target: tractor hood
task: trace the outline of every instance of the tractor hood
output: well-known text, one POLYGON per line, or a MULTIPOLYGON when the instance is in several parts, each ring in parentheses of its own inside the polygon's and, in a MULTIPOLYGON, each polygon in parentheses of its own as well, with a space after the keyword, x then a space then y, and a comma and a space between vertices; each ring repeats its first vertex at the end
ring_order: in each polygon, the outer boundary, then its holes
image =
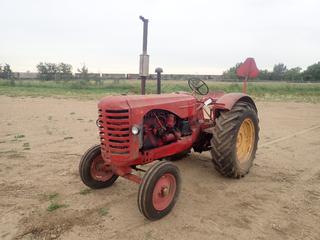
POLYGON ((183 118, 187 117, 188 113, 191 109, 195 107, 196 99, 195 97, 188 93, 173 93, 171 94, 164 94, 158 95, 154 94, 150 95, 132 95, 112 96, 108 96, 103 98, 98 104, 98 109, 105 109, 114 110, 129 109, 133 113, 141 115, 153 109, 162 109, 170 111, 183 118))
POLYGON ((172 94, 150 95, 106 96, 98 103, 99 113, 99 128, 102 147, 102 156, 106 161, 111 158, 119 165, 126 165, 127 161, 131 161, 133 159, 138 159, 139 155, 139 149, 141 148, 143 140, 143 131, 139 131, 136 135, 132 133, 132 127, 134 126, 139 129, 143 129, 143 124, 144 116, 149 112, 156 109, 169 111, 182 119, 188 119, 194 117, 196 113, 196 109, 197 101, 195 97, 187 93, 176 93, 172 94), (109 142, 110 139, 113 139, 117 142, 109 142))

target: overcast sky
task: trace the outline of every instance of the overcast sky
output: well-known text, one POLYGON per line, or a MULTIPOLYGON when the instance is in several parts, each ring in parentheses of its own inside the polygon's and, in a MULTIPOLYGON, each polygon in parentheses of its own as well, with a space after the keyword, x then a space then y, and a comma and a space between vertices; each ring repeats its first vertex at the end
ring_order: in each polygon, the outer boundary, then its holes
POLYGON ((288 68, 299 66, 304 68, 320 60, 320 0, 189 0, 135 0, 116 0, 112 1, 102 0, 19 0, 0 0, 0 20, 1 24, 0 39, 0 63, 9 63, 14 71, 36 71, 36 65, 40 62, 65 62, 73 65, 73 72, 85 62, 91 72, 105 72, 134 73, 138 72, 138 57, 142 50, 142 21, 138 19, 140 14, 149 19, 148 53, 150 54, 150 73, 158 66, 163 67, 165 73, 217 74, 250 56, 255 58, 259 69, 271 69, 275 63, 284 62, 288 68))

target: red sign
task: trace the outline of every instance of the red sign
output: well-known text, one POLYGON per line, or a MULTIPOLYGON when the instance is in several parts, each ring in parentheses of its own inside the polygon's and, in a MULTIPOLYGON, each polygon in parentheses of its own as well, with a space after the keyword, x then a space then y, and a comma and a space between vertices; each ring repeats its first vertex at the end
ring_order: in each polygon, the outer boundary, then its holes
POLYGON ((256 65, 254 58, 247 58, 244 63, 241 64, 236 71, 238 77, 242 77, 246 78, 246 77, 250 78, 254 78, 258 76, 259 75, 259 71, 256 65))

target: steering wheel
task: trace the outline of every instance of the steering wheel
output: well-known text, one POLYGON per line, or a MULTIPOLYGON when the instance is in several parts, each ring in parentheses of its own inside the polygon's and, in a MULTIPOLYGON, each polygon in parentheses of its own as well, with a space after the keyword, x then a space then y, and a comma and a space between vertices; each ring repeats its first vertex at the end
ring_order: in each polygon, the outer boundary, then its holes
POLYGON ((193 92, 195 92, 200 95, 204 95, 208 94, 209 90, 209 88, 206 83, 202 80, 198 79, 189 79, 188 82, 188 84, 190 88, 193 92))

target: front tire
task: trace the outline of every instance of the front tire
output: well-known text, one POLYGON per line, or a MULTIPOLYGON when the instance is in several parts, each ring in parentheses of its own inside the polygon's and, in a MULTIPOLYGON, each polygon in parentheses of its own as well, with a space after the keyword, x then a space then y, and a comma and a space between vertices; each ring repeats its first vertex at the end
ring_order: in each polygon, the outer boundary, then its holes
POLYGON ((110 166, 106 165, 101 155, 101 149, 100 145, 95 145, 87 150, 80 160, 79 168, 79 172, 82 182, 89 187, 93 189, 97 189, 104 188, 111 186, 117 179, 118 175, 114 174, 111 169, 110 166))
POLYGON ((252 166, 256 153, 259 136, 259 122, 256 110, 249 102, 237 102, 230 111, 220 113, 220 115, 216 120, 216 124, 213 131, 213 135, 211 141, 212 148, 211 150, 212 160, 216 170, 224 176, 235 178, 239 178, 245 176, 249 171, 252 166))
POLYGON ((146 173, 143 178, 139 188, 138 197, 138 206, 140 211, 147 219, 152 220, 157 220, 167 215, 171 211, 175 204, 177 200, 180 191, 180 187, 181 181, 179 169, 172 163, 167 161, 160 161, 152 166, 146 173))

